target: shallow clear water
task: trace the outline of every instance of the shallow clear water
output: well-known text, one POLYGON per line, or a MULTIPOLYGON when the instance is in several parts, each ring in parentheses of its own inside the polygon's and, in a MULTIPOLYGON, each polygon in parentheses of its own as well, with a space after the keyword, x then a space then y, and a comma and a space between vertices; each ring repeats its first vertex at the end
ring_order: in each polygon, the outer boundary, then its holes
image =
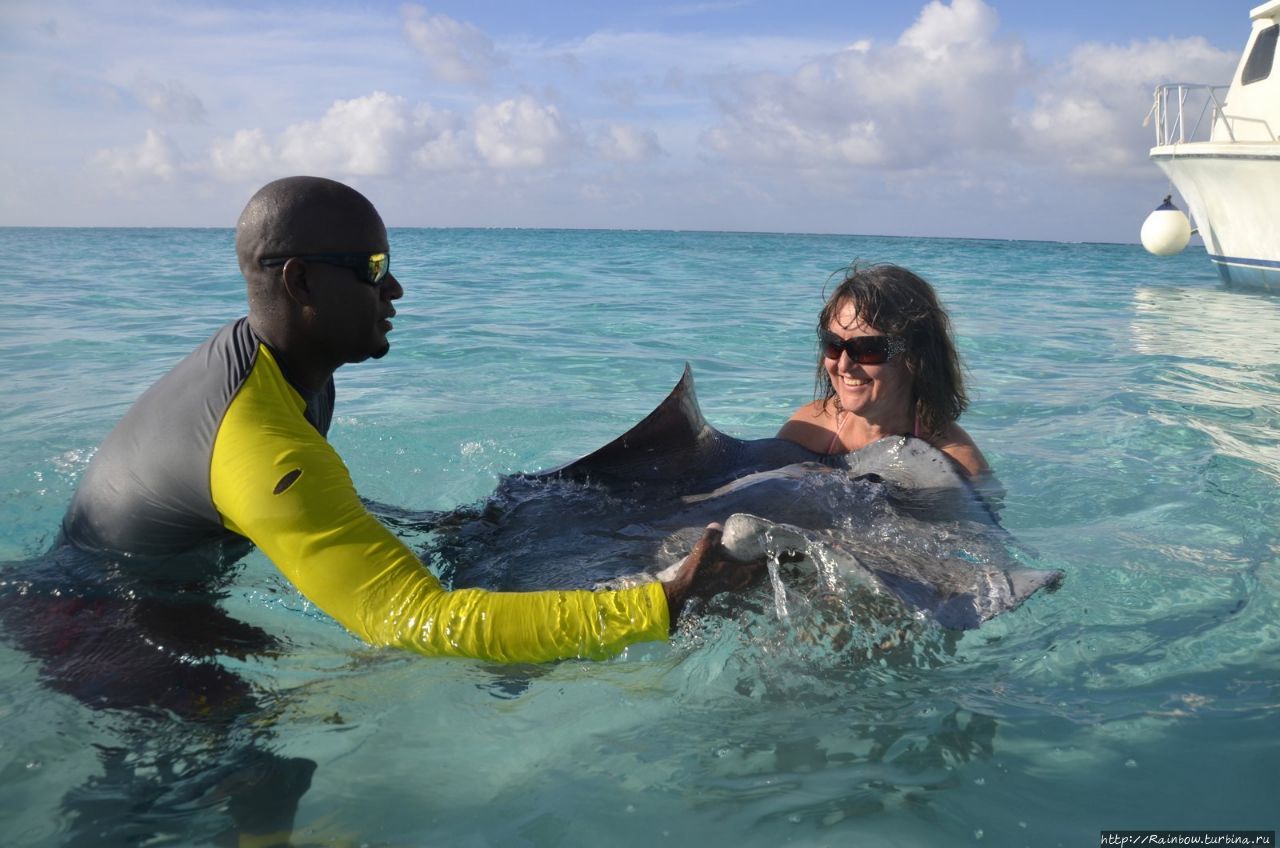
MULTIPOLYGON (((855 237, 643 232, 395 230, 395 270, 405 286, 390 357, 340 371, 333 440, 366 497, 413 509, 445 509, 482 499, 501 473, 552 467, 606 443, 648 413, 692 362, 707 420, 736 437, 767 437, 812 391, 811 329, 827 274, 852 258, 903 263, 933 281, 952 312, 975 397, 965 421, 1007 487, 1003 525, 1068 577, 1063 587, 954 640, 928 633, 905 656, 859 663, 806 636, 802 613, 697 621, 670 644, 642 645, 616 661, 511 669, 366 649, 303 601, 258 553, 246 560, 227 605, 237 615, 291 640, 281 658, 226 662, 264 691, 264 713, 242 731, 283 756, 312 758, 320 766, 298 812, 300 841, 385 845, 713 844, 1089 845, 1101 829, 1276 828, 1280 738, 1280 300, 1222 288, 1201 250, 1160 261, 1131 246, 855 237)), ((7 265, 0 273, 0 561, 30 559, 45 549, 92 449, 140 390, 244 306, 229 230, 0 230, 7 265)), ((41 686, 29 658, 0 641, 0 841, 7 845, 58 845, 66 839, 88 786, 123 808, 99 783, 104 747, 181 752, 198 762, 201 744, 154 720, 90 710, 41 686)), ((188 803, 155 828, 179 844, 203 844, 226 803, 214 793, 188 803)))

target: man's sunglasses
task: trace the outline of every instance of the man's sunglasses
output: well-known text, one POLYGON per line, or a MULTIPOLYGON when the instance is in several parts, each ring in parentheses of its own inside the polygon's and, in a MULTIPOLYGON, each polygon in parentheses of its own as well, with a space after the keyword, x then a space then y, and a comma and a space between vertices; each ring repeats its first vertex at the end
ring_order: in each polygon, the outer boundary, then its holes
POLYGON ((900 336, 867 336, 843 339, 826 330, 820 330, 818 336, 824 357, 838 360, 842 352, 848 355, 852 362, 861 365, 875 365, 882 364, 905 351, 906 347, 905 342, 900 336))
POLYGON ((345 267, 355 271, 362 281, 371 286, 377 286, 389 271, 390 258, 388 252, 344 254, 304 254, 260 259, 260 266, 265 268, 285 265, 289 259, 296 258, 306 261, 345 267))

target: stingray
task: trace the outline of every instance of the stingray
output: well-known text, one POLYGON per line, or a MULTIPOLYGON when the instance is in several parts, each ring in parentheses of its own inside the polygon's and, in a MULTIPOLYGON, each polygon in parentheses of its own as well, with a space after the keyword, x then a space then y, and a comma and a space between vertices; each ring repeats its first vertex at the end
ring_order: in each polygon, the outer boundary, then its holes
POLYGON ((1016 607, 1039 589, 1059 585, 1060 571, 1027 567, 1021 560, 1035 556, 1003 530, 989 499, 942 452, 912 436, 888 437, 846 456, 821 456, 787 440, 771 439, 741 440, 709 426, 698 404, 690 366, 670 394, 646 418, 617 439, 582 458, 550 470, 505 476, 483 506, 434 522, 426 555, 458 588, 472 586, 501 590, 621 586, 658 578, 680 560, 710 521, 724 522, 724 549, 732 560, 786 562, 786 575, 809 573, 808 582, 845 595, 851 588, 896 605, 904 617, 928 618, 951 630, 973 629, 993 616, 1016 607))

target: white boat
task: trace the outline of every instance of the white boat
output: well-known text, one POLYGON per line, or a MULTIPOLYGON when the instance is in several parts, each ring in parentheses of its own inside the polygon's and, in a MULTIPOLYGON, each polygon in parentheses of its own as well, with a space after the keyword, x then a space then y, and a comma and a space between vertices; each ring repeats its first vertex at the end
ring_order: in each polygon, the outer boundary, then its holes
POLYGON ((1280 33, 1280 0, 1271 0, 1251 10, 1252 29, 1230 85, 1171 83, 1156 88, 1154 106, 1156 142, 1149 157, 1165 172, 1187 204, 1209 256, 1226 285, 1280 292, 1280 67, 1276 67, 1277 38, 1280 33))

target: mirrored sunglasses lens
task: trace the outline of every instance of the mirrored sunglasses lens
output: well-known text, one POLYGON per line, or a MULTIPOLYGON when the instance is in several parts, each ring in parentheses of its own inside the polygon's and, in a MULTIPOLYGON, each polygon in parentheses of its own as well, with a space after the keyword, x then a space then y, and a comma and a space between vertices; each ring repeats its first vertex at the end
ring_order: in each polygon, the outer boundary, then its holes
POLYGON ((379 283, 389 270, 389 255, 384 253, 370 255, 368 267, 368 278, 371 283, 375 284, 379 283))

